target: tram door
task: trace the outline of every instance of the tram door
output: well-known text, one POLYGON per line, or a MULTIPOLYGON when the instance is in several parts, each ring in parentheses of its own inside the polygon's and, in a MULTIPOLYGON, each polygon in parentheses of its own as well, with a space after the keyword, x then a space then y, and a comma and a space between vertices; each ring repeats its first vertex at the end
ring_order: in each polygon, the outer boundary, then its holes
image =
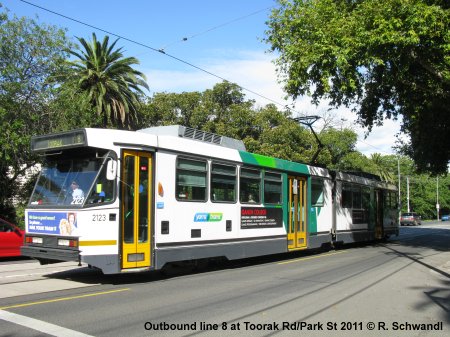
POLYGON ((303 177, 289 177, 289 211, 288 234, 288 249, 293 250, 307 248, 306 231, 307 218, 306 213, 307 205, 306 198, 307 194, 306 183, 306 179, 303 177))
POLYGON ((122 254, 122 268, 148 267, 151 263, 150 244, 151 204, 152 158, 151 153, 131 151, 125 151, 123 155, 122 167, 121 196, 121 220, 122 254))

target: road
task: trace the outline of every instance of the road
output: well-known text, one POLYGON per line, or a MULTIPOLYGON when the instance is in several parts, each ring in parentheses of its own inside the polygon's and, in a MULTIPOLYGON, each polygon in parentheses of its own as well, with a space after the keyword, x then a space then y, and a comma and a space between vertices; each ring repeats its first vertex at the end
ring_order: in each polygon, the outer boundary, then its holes
POLYGON ((0 261, 0 336, 195 336, 363 336, 450 336, 450 223, 429 223, 419 227, 402 227, 400 236, 389 241, 355 246, 319 253, 301 253, 246 260, 203 268, 194 272, 174 268, 167 274, 156 272, 141 274, 104 275, 85 266, 79 267, 73 263, 65 263, 49 266, 41 266, 30 260, 0 261))

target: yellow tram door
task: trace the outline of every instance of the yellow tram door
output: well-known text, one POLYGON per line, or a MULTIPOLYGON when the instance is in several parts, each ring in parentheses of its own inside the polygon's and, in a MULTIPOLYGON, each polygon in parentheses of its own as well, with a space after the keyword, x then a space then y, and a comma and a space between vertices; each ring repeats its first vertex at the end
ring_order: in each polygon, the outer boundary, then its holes
POLYGON ((307 196, 306 181, 305 177, 289 177, 289 210, 288 233, 288 250, 295 250, 307 248, 306 231, 307 219, 306 212, 307 208, 306 197, 307 196))
POLYGON ((151 204, 152 188, 151 184, 152 178, 152 158, 151 153, 131 151, 125 151, 123 155, 122 167, 121 194, 121 231, 122 253, 122 269, 128 268, 149 267, 151 264, 151 244, 150 240, 151 236, 150 230, 151 226, 151 204))

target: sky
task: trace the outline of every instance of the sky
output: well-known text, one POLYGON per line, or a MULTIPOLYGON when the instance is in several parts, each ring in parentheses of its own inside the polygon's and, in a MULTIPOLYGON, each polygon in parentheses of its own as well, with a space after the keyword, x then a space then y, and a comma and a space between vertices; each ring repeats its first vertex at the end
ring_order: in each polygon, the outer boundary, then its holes
MULTIPOLYGON (((117 47, 123 47, 124 56, 137 58, 141 63, 134 67, 145 74, 150 88, 149 96, 159 92, 176 92, 205 91, 225 79, 242 87, 247 99, 255 99, 260 106, 275 102, 279 103, 278 109, 293 102, 286 100, 273 63, 276 55, 269 52, 270 46, 263 41, 271 9, 278 4, 273 0, 81 0, 0 0, 12 15, 29 17, 39 22, 67 29, 67 35, 76 41, 76 36, 90 40, 94 31, 100 41, 107 34, 113 42, 120 35, 117 47)), ((358 135, 357 150, 367 155, 373 153, 392 154, 395 136, 398 132, 400 123, 392 120, 385 120, 382 127, 374 127, 369 136, 365 138, 366 131, 355 124, 356 116, 347 109, 341 108, 330 112, 342 127, 351 127, 358 135)), ((317 107, 311 104, 309 97, 301 97, 294 102, 294 110, 300 115, 322 115, 329 108, 325 101, 317 107)), ((314 126, 321 127, 318 121, 314 126)))

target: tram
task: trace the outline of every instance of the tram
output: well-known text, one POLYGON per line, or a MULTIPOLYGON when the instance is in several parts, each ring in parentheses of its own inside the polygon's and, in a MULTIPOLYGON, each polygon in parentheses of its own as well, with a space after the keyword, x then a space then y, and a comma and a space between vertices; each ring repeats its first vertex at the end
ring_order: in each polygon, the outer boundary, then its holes
POLYGON ((100 269, 106 274, 156 270, 171 262, 213 258, 238 259, 377 239, 398 235, 399 229, 396 187, 372 176, 330 171, 326 169, 247 152, 242 141, 182 126, 174 125, 131 131, 86 128, 60 133, 33 137, 31 142, 32 150, 44 157, 42 168, 25 213, 26 233, 22 254, 39 260, 42 264, 63 261, 79 261, 100 269))

